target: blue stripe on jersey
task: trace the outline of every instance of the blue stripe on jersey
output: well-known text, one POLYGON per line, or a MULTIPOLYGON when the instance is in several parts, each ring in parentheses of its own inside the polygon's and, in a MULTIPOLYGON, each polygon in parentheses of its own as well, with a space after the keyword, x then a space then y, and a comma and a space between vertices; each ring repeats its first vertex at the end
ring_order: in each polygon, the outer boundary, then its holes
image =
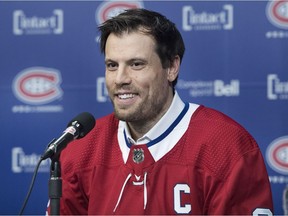
MULTIPOLYGON (((163 132, 160 136, 153 140, 152 140, 146 144, 148 148, 155 144, 163 140, 178 124, 182 119, 187 112, 189 108, 189 103, 186 102, 184 107, 180 114, 179 115, 172 124, 168 127, 166 131, 163 132)), ((128 139, 124 128, 124 131, 123 131, 126 144, 130 149, 132 146, 128 139)))

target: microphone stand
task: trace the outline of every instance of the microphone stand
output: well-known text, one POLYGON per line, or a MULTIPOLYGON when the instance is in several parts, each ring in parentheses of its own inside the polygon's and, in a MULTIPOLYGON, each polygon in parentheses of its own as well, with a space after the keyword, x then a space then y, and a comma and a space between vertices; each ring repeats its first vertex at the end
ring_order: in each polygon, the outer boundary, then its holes
POLYGON ((55 154, 51 159, 50 171, 49 188, 50 209, 50 215, 60 215, 60 199, 62 196, 62 185, 61 170, 61 166, 59 160, 59 154, 55 154))

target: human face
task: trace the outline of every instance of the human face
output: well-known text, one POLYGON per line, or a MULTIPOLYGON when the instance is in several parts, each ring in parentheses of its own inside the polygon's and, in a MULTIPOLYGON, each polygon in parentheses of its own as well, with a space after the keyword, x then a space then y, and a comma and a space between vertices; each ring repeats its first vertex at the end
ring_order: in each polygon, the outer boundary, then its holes
POLYGON ((148 125, 151 127, 162 117, 169 107, 173 98, 173 92, 168 75, 169 69, 163 69, 160 59, 155 50, 155 42, 152 37, 141 32, 134 32, 130 33, 124 33, 121 35, 110 34, 106 43, 105 53, 106 75, 106 84, 108 92, 114 107, 115 115, 121 120, 133 123, 138 123, 143 125, 143 127, 148 125))

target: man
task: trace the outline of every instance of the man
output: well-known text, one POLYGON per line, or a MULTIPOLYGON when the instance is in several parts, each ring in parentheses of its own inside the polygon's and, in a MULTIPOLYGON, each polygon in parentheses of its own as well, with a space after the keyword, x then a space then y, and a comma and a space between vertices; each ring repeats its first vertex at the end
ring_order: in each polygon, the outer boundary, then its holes
POLYGON ((96 126, 86 137, 71 144, 61 153, 61 160, 63 183, 63 196, 61 200, 61 214, 132 214, 136 215, 145 214, 198 214, 234 214, 257 215, 261 214, 272 215, 273 209, 270 186, 260 149, 250 134, 237 123, 222 113, 200 105, 183 102, 175 90, 178 75, 185 48, 181 35, 174 24, 158 13, 142 9, 132 9, 124 12, 102 24, 99 28, 101 32, 101 51, 105 54, 106 76, 106 84, 115 112, 97 120, 96 126))

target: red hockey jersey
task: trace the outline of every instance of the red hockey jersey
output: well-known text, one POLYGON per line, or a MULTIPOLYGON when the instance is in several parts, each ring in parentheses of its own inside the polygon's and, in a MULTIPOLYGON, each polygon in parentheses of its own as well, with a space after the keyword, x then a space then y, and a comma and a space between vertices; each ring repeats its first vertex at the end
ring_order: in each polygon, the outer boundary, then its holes
POLYGON ((119 122, 113 114, 97 120, 95 128, 85 137, 70 144, 61 153, 61 161, 63 184, 63 196, 60 204, 61 214, 87 214, 91 215, 102 214, 117 214, 134 215, 151 214, 155 215, 192 214, 196 215, 209 214, 217 215, 230 214, 247 215, 272 214, 273 208, 270 185, 264 162, 259 147, 247 131, 234 121, 222 113, 200 105, 192 112, 187 122, 187 115, 184 113, 180 120, 186 119, 188 127, 183 129, 180 124, 169 131, 157 142, 147 145, 132 145, 128 143, 125 134, 125 130, 119 129, 119 122), (156 149, 175 141, 173 137, 180 134, 179 139, 172 147, 157 155, 156 149))

